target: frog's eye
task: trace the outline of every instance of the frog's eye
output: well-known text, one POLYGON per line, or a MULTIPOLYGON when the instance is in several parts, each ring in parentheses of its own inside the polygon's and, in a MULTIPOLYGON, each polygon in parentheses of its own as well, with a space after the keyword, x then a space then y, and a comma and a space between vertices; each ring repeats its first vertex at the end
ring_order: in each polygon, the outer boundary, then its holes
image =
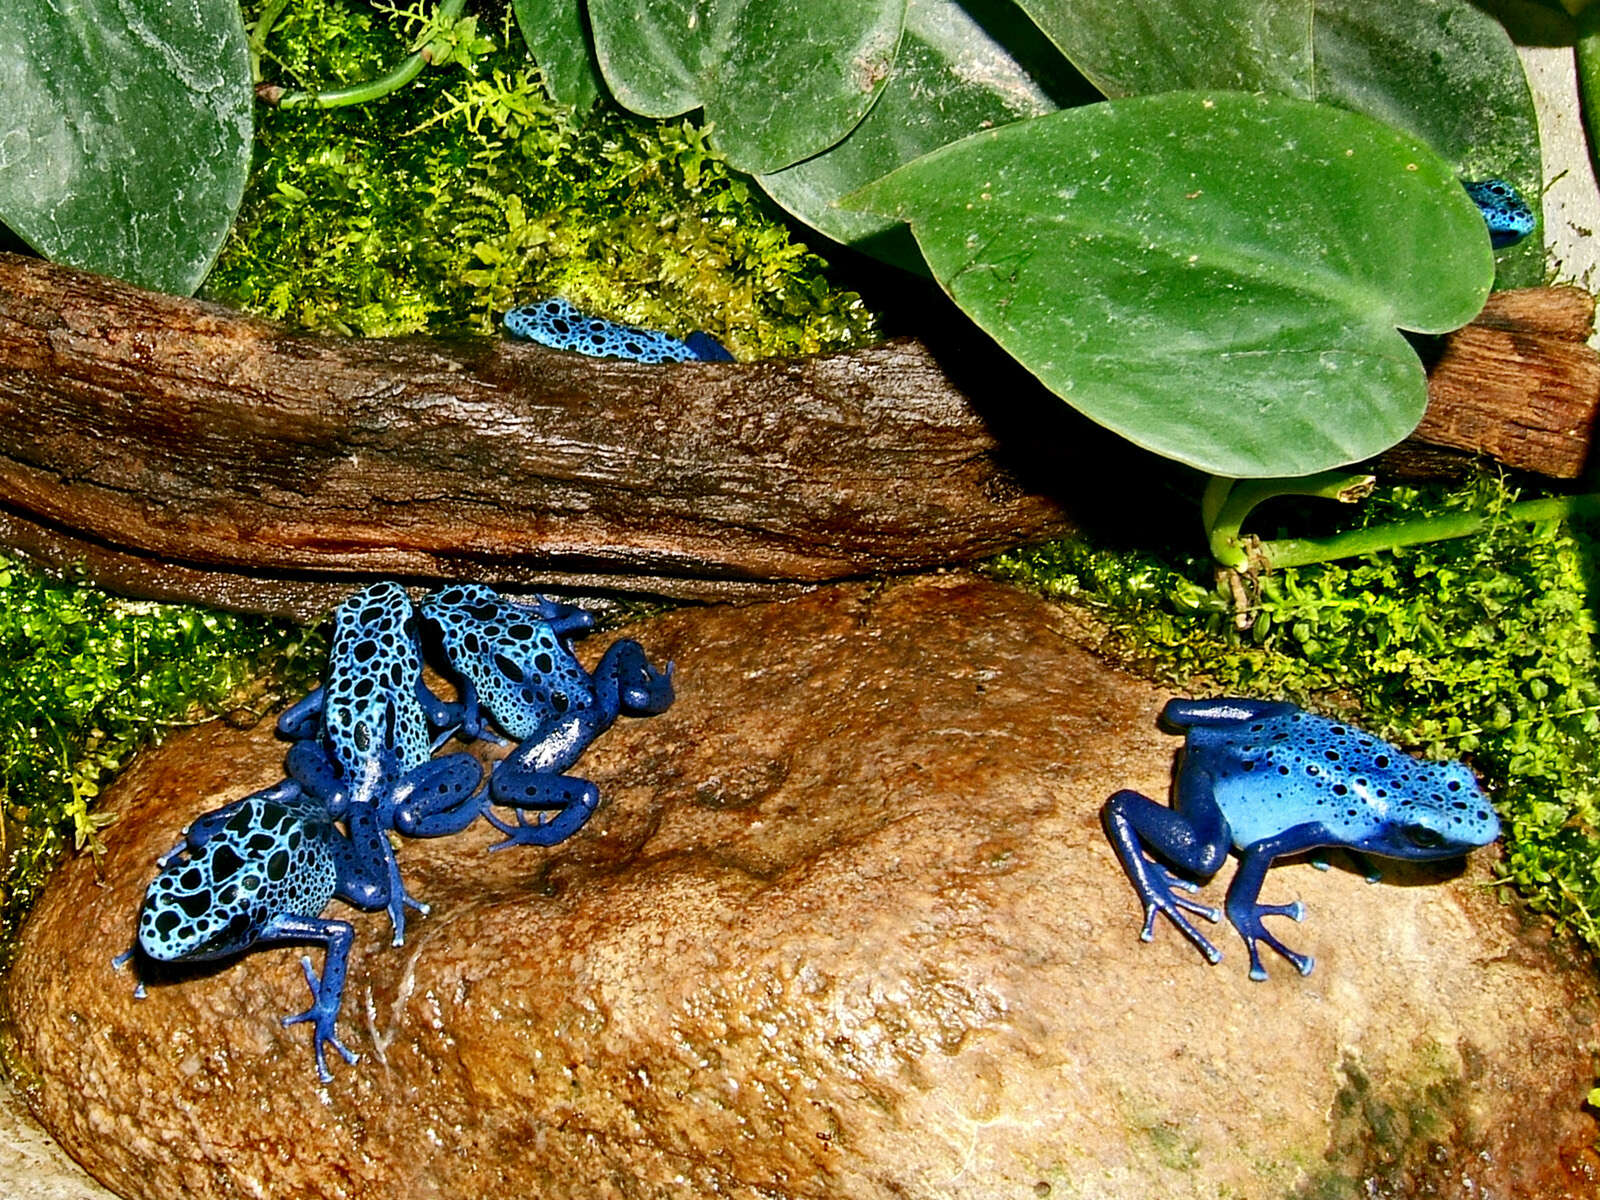
POLYGON ((1405 838, 1418 848, 1427 849, 1436 848, 1444 844, 1444 837, 1440 832, 1427 826, 1414 824, 1403 827, 1402 833, 1405 838))

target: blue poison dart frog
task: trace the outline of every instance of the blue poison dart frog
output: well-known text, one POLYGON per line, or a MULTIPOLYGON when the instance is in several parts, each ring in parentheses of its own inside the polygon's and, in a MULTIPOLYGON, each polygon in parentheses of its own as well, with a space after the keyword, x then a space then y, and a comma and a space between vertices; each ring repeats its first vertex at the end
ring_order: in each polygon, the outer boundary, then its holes
POLYGON ((484 585, 460 584, 433 592, 420 606, 425 621, 438 633, 446 661, 461 685, 461 730, 468 736, 481 736, 485 711, 497 728, 520 744, 493 768, 488 789, 493 803, 516 808, 516 824, 506 824, 487 811, 486 818, 508 836, 496 849, 514 845, 554 846, 580 829, 598 805, 598 791, 592 782, 565 774, 592 741, 612 725, 619 715, 641 717, 663 713, 674 700, 671 663, 663 672, 653 669, 637 641, 621 640, 609 646, 592 675, 581 666, 569 647, 570 638, 589 629, 593 621, 583 609, 542 600, 530 605, 511 603, 484 585), (549 819, 526 821, 524 812, 550 813, 549 819))
POLYGON ((335 1036, 353 931, 349 923, 320 916, 335 896, 360 906, 369 890, 386 885, 386 875, 373 873, 370 855, 339 831, 325 803, 305 796, 297 782, 284 781, 196 819, 188 828, 184 842, 159 861, 160 872, 148 888, 138 919, 136 946, 112 961, 122 967, 139 950, 157 962, 198 962, 236 955, 262 943, 320 943, 326 951, 320 979, 306 956, 301 962, 313 1000, 308 1010, 282 1019, 285 1025, 314 1022, 314 1050, 319 1078, 330 1082, 324 1047, 330 1044, 350 1064, 357 1059, 335 1036))
POLYGON ((1262 926, 1263 916, 1303 917, 1301 904, 1267 905, 1257 902, 1265 873, 1276 858, 1330 846, 1409 861, 1454 857, 1495 840, 1500 824, 1469 768, 1458 762, 1425 762, 1345 723, 1307 713, 1288 703, 1226 698, 1211 700, 1172 699, 1163 709, 1162 722, 1186 733, 1171 808, 1128 789, 1111 796, 1101 812, 1106 833, 1144 905, 1143 940, 1150 941, 1157 912, 1166 915, 1212 964, 1222 955, 1183 914, 1187 911, 1217 922, 1218 910, 1174 894, 1174 888, 1190 891, 1217 872, 1232 848, 1242 859, 1226 896, 1226 913, 1249 949, 1252 979, 1266 979, 1257 944, 1263 942, 1307 975, 1314 959, 1289 950, 1262 926))
POLYGON ((733 361, 732 355, 713 337, 698 331, 681 340, 661 332, 621 324, 583 314, 565 300, 549 299, 510 309, 503 318, 503 325, 509 335, 561 350, 573 351, 595 357, 612 357, 647 363, 698 361, 733 361))
POLYGON ((1532 210, 1512 185, 1502 179, 1489 179, 1482 181, 1463 181, 1463 186, 1482 214, 1489 231, 1492 247, 1499 249, 1515 245, 1533 232, 1535 220, 1532 210))
POLYGON ((344 819, 350 836, 374 864, 383 864, 384 882, 353 902, 367 908, 388 907, 396 946, 404 942, 405 906, 428 911, 405 891, 388 835, 391 830, 410 837, 433 837, 461 832, 482 813, 482 767, 469 753, 433 757, 433 751, 449 734, 435 738, 432 730, 455 727, 460 707, 437 700, 422 681, 422 649, 416 612, 401 585, 384 581, 353 594, 337 608, 323 685, 280 715, 278 731, 296 742, 285 759, 287 772, 308 794, 325 802, 336 819, 344 819))

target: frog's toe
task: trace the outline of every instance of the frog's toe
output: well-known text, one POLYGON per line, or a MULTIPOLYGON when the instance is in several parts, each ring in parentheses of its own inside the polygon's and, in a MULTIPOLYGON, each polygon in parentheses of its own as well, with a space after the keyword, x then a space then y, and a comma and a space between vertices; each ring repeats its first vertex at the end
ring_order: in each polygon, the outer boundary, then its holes
POLYGON ((1263 926, 1260 920, 1262 916, 1286 916, 1298 922, 1303 918, 1304 910, 1299 900, 1287 905, 1257 905, 1251 914, 1236 917, 1230 913, 1230 918, 1245 940, 1250 956, 1250 979, 1260 982, 1269 978, 1261 960, 1259 945, 1264 944, 1292 964, 1302 976, 1308 975, 1314 967, 1314 959, 1290 949, 1263 926))
POLYGON ((1141 941, 1149 942, 1153 940, 1155 919, 1158 913, 1165 915, 1172 923, 1203 955, 1213 965, 1221 961, 1222 954, 1184 915, 1183 909, 1187 909, 1216 920, 1220 915, 1213 910, 1194 903, 1170 896, 1164 898, 1154 897, 1146 901, 1144 922, 1140 936, 1141 941))

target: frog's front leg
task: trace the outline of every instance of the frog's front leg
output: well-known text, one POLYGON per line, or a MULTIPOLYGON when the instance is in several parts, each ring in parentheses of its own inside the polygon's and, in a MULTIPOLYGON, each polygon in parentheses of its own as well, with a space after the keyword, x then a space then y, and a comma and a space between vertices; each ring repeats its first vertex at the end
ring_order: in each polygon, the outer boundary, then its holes
POLYGON ((261 939, 321 943, 325 950, 323 971, 319 979, 308 957, 302 957, 301 963, 312 998, 312 1005, 304 1011, 281 1019, 285 1027, 308 1021, 314 1022, 314 1046, 318 1075, 323 1083, 331 1082, 332 1076, 327 1067, 324 1046, 329 1043, 351 1065, 358 1057, 336 1038, 335 1025, 342 1003, 342 993, 346 975, 348 954, 353 937, 353 929, 347 922, 306 916, 282 915, 270 919, 262 930, 261 939))
POLYGON ((1240 865, 1228 890, 1225 906, 1229 920, 1244 938, 1251 960, 1250 977, 1259 982, 1268 978, 1260 958, 1258 944, 1263 942, 1286 959, 1304 976, 1313 970, 1314 958, 1291 951, 1264 927, 1261 918, 1265 916, 1286 916, 1298 922, 1304 918, 1304 907, 1298 900, 1286 905, 1267 905, 1259 903, 1258 898, 1267 871, 1276 858, 1303 852, 1328 843, 1327 831, 1317 824, 1298 826, 1276 836, 1251 845, 1242 853, 1240 865))

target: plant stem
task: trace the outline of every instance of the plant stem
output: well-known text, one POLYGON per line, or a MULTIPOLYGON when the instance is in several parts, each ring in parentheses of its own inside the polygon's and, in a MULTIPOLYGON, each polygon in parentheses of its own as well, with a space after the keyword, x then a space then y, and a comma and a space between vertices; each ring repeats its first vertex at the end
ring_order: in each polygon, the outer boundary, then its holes
MULTIPOLYGON (((429 61, 425 48, 410 55, 389 72, 376 79, 324 92, 296 91, 281 92, 274 101, 262 88, 257 93, 281 108, 330 108, 365 103, 393 92, 413 81, 429 61)), ((429 23, 429 32, 448 27, 459 18, 466 0, 442 0, 429 23)))
POLYGON ((1289 495, 1302 495, 1353 503, 1371 492, 1375 479, 1370 475, 1358 475, 1335 470, 1302 477, 1235 480, 1215 477, 1209 482, 1202 499, 1202 514, 1212 555, 1222 567, 1243 570, 1250 560, 1239 532, 1243 522, 1255 507, 1269 499, 1289 495))
POLYGON ((1300 566, 1438 540, 1468 536, 1497 524, 1543 522, 1579 516, 1600 517, 1600 492, 1516 502, 1494 514, 1453 513, 1355 530, 1323 538, 1275 540, 1261 543, 1257 549, 1264 568, 1300 566))

